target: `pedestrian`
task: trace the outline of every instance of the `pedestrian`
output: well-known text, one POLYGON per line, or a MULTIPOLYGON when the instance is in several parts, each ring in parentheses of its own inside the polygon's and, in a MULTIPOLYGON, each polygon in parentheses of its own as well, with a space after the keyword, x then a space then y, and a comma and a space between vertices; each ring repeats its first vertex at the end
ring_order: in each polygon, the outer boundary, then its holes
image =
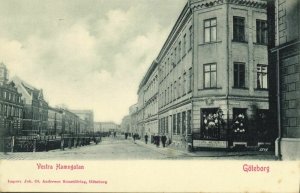
POLYGON ((163 146, 164 147, 165 147, 167 139, 167 138, 164 134, 161 138, 161 139, 163 146))
POLYGON ((136 137, 136 134, 133 134, 133 139, 135 144, 136 137))
POLYGON ((148 139, 148 135, 146 133, 145 138, 145 142, 147 145, 148 139))
POLYGON ((128 135, 128 133, 125 133, 125 138, 127 141, 128 135))
POLYGON ((158 134, 156 137, 156 146, 159 147, 160 145, 160 136, 158 134))

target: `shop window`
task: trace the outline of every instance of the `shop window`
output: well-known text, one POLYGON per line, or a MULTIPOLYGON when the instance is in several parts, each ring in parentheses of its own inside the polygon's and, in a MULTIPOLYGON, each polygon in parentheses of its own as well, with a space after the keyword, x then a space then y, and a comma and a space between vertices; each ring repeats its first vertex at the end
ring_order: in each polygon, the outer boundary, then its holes
POLYGON ((270 136, 268 122, 268 117, 269 111, 267 110, 262 109, 258 109, 257 112, 257 131, 258 141, 264 142, 268 141, 268 139, 270 136))
POLYGON ((202 121, 201 138, 204 139, 218 139, 222 138, 221 134, 221 130, 224 130, 225 126, 225 123, 222 110, 217 108, 212 108, 208 109, 202 109, 202 116, 201 123, 202 121))
POLYGON ((239 108, 234 108, 233 111, 232 131, 233 135, 233 140, 236 141, 242 141, 246 140, 247 128, 247 115, 246 113, 247 109, 239 108))

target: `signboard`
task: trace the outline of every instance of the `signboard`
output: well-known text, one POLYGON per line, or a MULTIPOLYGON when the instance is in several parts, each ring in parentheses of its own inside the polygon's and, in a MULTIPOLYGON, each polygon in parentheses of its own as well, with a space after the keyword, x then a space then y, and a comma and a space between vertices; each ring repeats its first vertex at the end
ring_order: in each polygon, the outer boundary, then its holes
POLYGON ((219 148, 227 148, 228 146, 228 142, 226 141, 219 141, 203 140, 193 140, 193 146, 196 147, 204 147, 219 148))

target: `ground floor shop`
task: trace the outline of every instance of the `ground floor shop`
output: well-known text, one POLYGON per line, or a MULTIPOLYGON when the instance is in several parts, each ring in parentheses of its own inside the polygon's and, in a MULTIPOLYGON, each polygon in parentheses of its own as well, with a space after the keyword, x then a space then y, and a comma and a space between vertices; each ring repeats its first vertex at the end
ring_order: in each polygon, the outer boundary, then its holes
POLYGON ((263 99, 231 98, 217 98, 213 99, 204 99, 192 100, 184 104, 171 108, 170 108, 159 114, 158 119, 158 135, 166 135, 171 142, 172 145, 181 149, 188 149, 189 147, 198 148, 228 148, 237 146, 256 147, 263 145, 273 145, 276 137, 276 132, 273 128, 269 127, 268 117, 269 110, 268 101, 263 99))

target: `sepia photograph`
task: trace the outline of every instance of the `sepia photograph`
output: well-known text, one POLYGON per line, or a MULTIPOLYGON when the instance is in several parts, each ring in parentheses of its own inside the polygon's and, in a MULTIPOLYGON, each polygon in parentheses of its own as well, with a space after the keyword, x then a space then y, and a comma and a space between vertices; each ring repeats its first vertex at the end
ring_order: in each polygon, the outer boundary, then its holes
POLYGON ((300 0, 41 0, 0 0, 0 192, 201 192, 300 192, 300 0))

